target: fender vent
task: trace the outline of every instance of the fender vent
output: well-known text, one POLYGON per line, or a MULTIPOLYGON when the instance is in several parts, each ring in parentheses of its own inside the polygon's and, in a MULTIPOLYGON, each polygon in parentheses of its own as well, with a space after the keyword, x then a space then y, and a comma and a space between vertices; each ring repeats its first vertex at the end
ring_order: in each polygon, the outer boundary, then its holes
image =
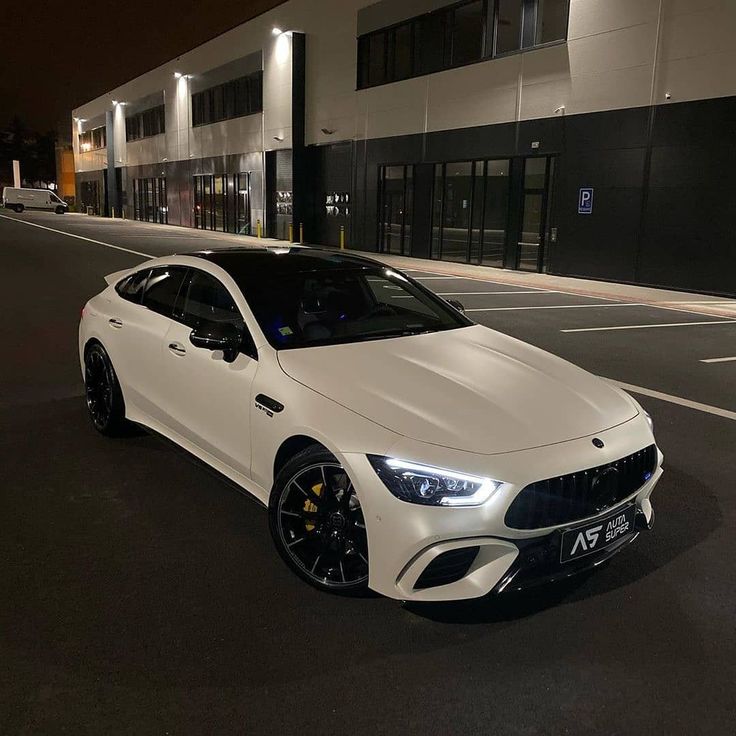
POLYGON ((475 546, 446 551, 434 558, 427 566, 414 585, 415 590, 431 588, 456 582, 465 576, 476 558, 480 547, 475 546))

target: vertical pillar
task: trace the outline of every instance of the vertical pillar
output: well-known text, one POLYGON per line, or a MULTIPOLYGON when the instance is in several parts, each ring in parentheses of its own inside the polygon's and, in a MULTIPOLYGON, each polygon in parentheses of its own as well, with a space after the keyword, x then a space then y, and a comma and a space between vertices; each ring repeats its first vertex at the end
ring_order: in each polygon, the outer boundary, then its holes
POLYGON ((305 112, 306 98, 305 94, 306 80, 306 38, 304 33, 292 33, 291 55, 292 73, 291 98, 292 156, 293 194, 292 223, 307 223, 307 238, 311 228, 309 215, 310 209, 309 204, 310 190, 308 178, 307 153, 305 145, 305 112))
POLYGON ((118 212, 120 211, 120 197, 115 166, 115 153, 116 149, 115 142, 115 129, 114 122, 115 110, 106 111, 106 137, 107 159, 106 182, 104 203, 104 215, 109 217, 113 209, 118 212))

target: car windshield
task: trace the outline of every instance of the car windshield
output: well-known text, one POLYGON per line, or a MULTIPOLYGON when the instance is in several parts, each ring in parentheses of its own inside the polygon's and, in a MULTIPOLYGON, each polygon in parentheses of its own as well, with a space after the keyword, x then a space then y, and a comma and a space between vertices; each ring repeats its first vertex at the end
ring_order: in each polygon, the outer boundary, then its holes
POLYGON ((426 289, 390 269, 349 268, 311 271, 276 275, 233 275, 270 344, 278 350, 381 339, 454 329, 470 325, 470 321, 426 289))

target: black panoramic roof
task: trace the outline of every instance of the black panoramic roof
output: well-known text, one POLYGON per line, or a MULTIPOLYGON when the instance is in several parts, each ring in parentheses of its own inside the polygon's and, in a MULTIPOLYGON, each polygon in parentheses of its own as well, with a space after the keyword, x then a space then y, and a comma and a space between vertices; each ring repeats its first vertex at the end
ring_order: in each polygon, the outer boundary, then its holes
POLYGON ((240 246, 236 247, 198 251, 185 254, 202 258, 214 263, 229 272, 236 270, 242 273, 244 268, 255 273, 267 272, 271 275, 283 275, 315 271, 358 269, 374 270, 385 268, 384 264, 366 257, 346 253, 342 251, 319 248, 277 246, 266 248, 240 246))

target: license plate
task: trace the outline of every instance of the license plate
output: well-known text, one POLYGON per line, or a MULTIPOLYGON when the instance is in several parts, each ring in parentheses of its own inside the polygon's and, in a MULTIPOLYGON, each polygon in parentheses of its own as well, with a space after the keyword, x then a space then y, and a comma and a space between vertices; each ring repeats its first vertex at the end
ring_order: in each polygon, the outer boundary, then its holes
POLYGON ((565 563, 603 550, 634 531, 636 509, 634 505, 629 505, 612 514, 583 526, 572 529, 563 533, 562 537, 560 562, 565 563))

